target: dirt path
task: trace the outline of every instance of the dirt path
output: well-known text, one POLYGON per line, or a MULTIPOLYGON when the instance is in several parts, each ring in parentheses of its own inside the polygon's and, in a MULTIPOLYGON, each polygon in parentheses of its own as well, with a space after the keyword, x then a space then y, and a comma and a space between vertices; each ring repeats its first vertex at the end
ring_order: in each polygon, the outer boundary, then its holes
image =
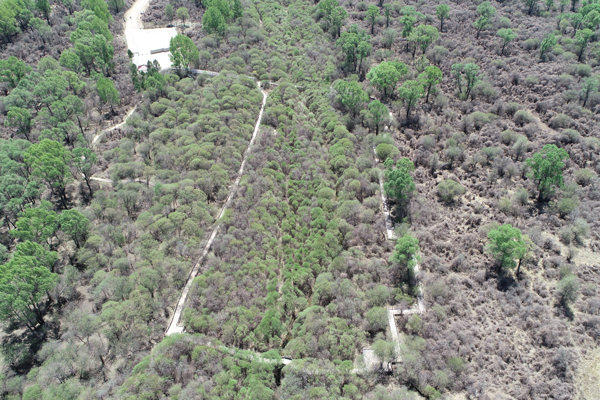
MULTIPOLYGON (((395 344, 397 356, 396 361, 401 363, 401 357, 400 353, 401 345, 401 335, 399 334, 395 319, 397 315, 407 315, 424 313, 426 309, 425 307, 423 295, 424 293, 421 281, 418 277, 420 266, 417 261, 414 268, 414 273, 417 280, 417 303, 415 307, 408 309, 400 310, 387 308, 388 322, 392 340, 395 344)), ((385 221, 388 240, 397 240, 396 236, 393 230, 393 222, 391 218, 390 212, 387 199, 385 195, 383 179, 383 173, 379 173, 379 182, 385 221)), ((373 151, 376 163, 380 161, 377 158, 375 145, 373 151)), ((390 123, 394 121, 394 117, 391 111, 389 111, 390 123)))
MULTIPOLYGON (((157 60, 163 69, 171 68, 171 62, 168 56, 169 52, 164 52, 151 55, 152 50, 168 48, 170 39, 178 34, 176 28, 143 29, 143 22, 140 14, 148 8, 150 0, 136 0, 124 15, 125 37, 127 43, 128 49, 134 53, 133 62, 137 65, 143 65, 150 61, 157 60)), ((128 112, 121 123, 105 129, 94 136, 90 146, 94 146, 101 137, 105 133, 118 128, 124 125, 128 117, 137 109, 137 104, 128 112)))
MULTIPOLYGON (((387 239, 390 240, 396 239, 393 229, 393 226, 391 216, 389 210, 387 199, 385 195, 383 178, 383 174, 381 171, 379 174, 379 183, 384 215, 387 234, 387 239)), ((373 148, 373 152, 375 159, 376 163, 378 162, 375 145, 373 148)))
POLYGON ((91 142, 91 147, 94 147, 100 138, 106 133, 116 129, 124 125, 126 125, 125 124, 127 120, 137 108, 137 103, 125 116, 122 122, 119 123, 108 128, 103 130, 94 136, 94 137, 91 142))
POLYGON ((533 110, 529 109, 525 110, 531 115, 532 115, 535 120, 536 124, 541 130, 546 132, 549 133, 557 133, 556 131, 551 128, 543 122, 541 120, 537 114, 533 110))
MULTIPOLYGON (((199 272, 204 260, 210 249, 220 227, 220 221, 217 221, 210 237, 201 256, 196 263, 193 268, 182 291, 174 313, 165 334, 167 336, 176 333, 182 333, 184 330, 184 326, 179 324, 182 312, 193 280, 199 272)), ((261 121, 268 94, 260 87, 260 83, 257 83, 263 95, 263 99, 260 111, 256 122, 251 140, 244 154, 243 160, 239 169, 237 178, 231 188, 226 201, 217 219, 220 220, 230 205, 239 185, 247 160, 259 131, 261 121)))
MULTIPOLYGON (((119 181, 121 182, 119 183, 141 183, 146 185, 150 187, 154 187, 155 186, 155 182, 149 181, 151 182, 147 182, 143 180, 139 179, 123 179, 119 181)), ((112 184, 113 182, 111 179, 91 176, 90 179, 97 182, 108 183, 112 184)))

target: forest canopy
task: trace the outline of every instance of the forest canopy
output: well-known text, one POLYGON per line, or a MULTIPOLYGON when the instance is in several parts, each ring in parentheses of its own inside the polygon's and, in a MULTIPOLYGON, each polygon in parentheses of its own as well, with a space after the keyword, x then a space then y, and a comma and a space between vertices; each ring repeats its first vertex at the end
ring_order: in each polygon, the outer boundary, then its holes
POLYGON ((588 1, 419 2, 387 0, 135 0, 0 0, 0 321, 2 328, 0 390, 1 399, 440 399, 444 398, 589 399, 597 398, 600 327, 600 137, 597 114, 600 110, 600 2, 588 1), (145 49, 130 32, 152 40, 145 49))

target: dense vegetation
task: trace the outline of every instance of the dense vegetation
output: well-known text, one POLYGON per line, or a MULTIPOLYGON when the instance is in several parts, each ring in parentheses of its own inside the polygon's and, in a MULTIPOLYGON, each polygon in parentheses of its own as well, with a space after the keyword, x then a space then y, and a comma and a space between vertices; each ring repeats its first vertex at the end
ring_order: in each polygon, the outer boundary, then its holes
POLYGON ((458 398, 593 399, 596 392, 584 366, 600 362, 600 269, 600 138, 597 130, 600 2, 555 1, 456 2, 340 1, 153 0, 142 16, 147 28, 176 24, 180 33, 170 45, 174 70, 162 70, 156 63, 141 71, 128 58, 121 21, 127 4, 118 0, 52 1, 0 0, 0 123, 0 203, 2 226, 0 253, 0 316, 3 326, 0 396, 7 399, 322 399, 369 399, 458 398), (164 336, 183 286, 215 227, 218 232, 187 297, 181 321, 187 333, 164 336), (427 312, 395 317, 401 344, 397 346, 389 329, 387 309, 413 308, 422 286, 427 312), (263 100, 261 87, 268 95, 258 136, 247 158, 243 176, 237 177, 263 100), (388 237, 381 190, 390 206, 395 239, 388 237), (236 179, 241 181, 227 211, 217 220, 236 179), (102 134, 102 129, 116 124, 136 105, 125 124, 102 134), (367 368, 364 349, 372 349, 378 362, 367 368), (216 76, 193 73, 192 67, 221 73, 216 76))

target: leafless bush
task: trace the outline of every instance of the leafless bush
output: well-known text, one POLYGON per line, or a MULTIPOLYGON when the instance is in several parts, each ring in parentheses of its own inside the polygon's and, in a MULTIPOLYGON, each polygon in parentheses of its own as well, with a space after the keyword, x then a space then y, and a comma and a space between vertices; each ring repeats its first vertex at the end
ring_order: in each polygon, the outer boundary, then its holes
POLYGON ((550 120, 548 124, 551 128, 556 129, 561 129, 568 128, 572 123, 572 118, 569 116, 565 114, 558 114, 553 117, 550 120))
POLYGON ((433 255, 428 257, 427 257, 424 264, 425 267, 432 271, 434 271, 440 274, 444 274, 448 272, 448 267, 444 260, 438 256, 437 255, 433 255))
POLYGON ((535 119, 528 111, 524 110, 520 110, 515 113, 514 118, 515 123, 521 126, 531 123, 535 121, 535 119))
POLYGON ((537 124, 534 121, 533 123, 529 123, 523 127, 523 130, 528 139, 532 140, 536 137, 539 132, 539 128, 537 124))
POLYGON ((571 348, 561 346, 555 353, 553 360, 556 369, 559 376, 565 379, 572 379, 578 357, 576 356, 575 351, 571 348))
POLYGON ((521 74, 517 72, 513 72, 511 75, 511 83, 516 86, 520 84, 522 82, 523 78, 521 74))

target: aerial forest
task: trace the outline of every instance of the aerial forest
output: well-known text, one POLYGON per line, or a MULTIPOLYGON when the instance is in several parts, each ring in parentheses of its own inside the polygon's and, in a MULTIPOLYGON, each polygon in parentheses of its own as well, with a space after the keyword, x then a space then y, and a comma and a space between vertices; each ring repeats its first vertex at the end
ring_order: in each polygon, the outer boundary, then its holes
POLYGON ((205 400, 509 400, 595 400, 600 393, 600 0, 0 0, 0 400, 205 400))

